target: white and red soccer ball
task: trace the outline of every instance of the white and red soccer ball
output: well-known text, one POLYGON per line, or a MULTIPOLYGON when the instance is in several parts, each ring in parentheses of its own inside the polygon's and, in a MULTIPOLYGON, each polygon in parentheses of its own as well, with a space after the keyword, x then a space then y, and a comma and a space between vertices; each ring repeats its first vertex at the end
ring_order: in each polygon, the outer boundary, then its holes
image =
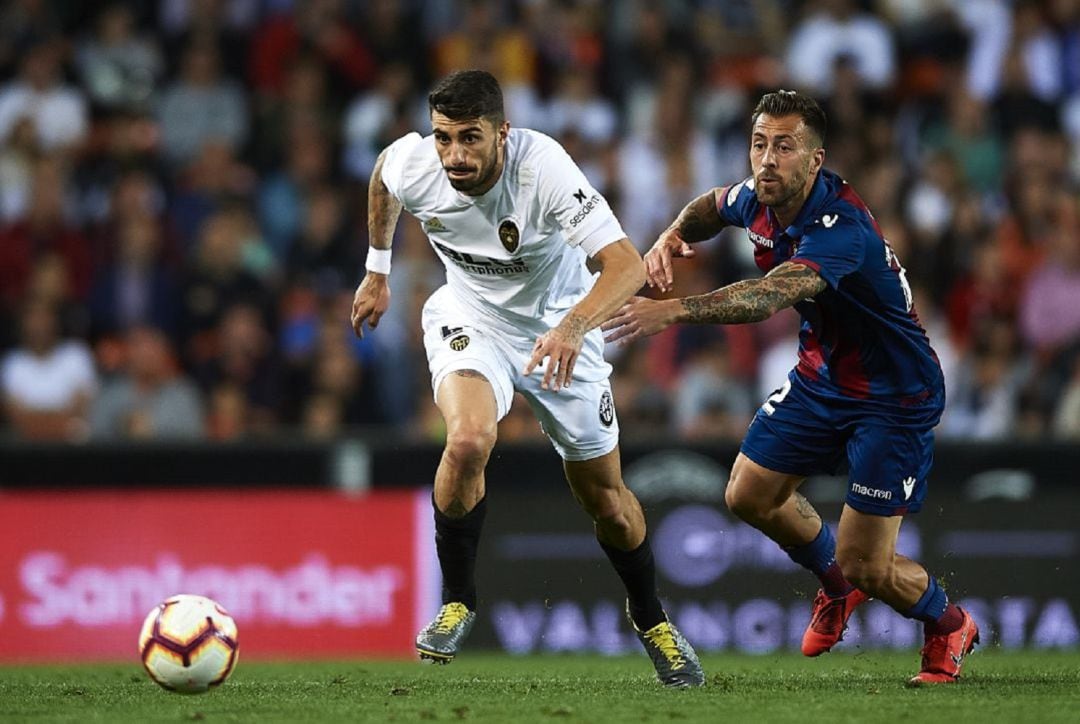
POLYGON ((213 600, 202 596, 182 594, 170 597, 156 607, 147 615, 139 635, 139 650, 143 664, 152 679, 166 689, 183 693, 201 693, 224 682, 230 675, 236 663, 239 651, 236 624, 227 611, 213 600))

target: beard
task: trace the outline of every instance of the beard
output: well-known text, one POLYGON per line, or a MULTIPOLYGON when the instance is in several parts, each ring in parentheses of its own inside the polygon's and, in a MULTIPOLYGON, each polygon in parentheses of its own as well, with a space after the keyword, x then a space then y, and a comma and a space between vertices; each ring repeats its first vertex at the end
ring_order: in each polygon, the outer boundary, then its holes
MULTIPOLYGON (((768 191, 763 188, 760 180, 755 179, 755 193, 759 202, 768 207, 782 207, 800 194, 806 183, 807 174, 797 172, 792 174, 791 178, 785 183, 781 178, 768 191)), ((773 177, 774 181, 779 177, 773 177)))
MULTIPOLYGON (((490 182, 496 170, 498 159, 497 143, 493 143, 487 162, 479 168, 475 176, 458 179, 448 176, 449 184, 457 191, 467 194, 483 187, 490 182)), ((445 169, 448 173, 455 168, 451 167, 445 169)))

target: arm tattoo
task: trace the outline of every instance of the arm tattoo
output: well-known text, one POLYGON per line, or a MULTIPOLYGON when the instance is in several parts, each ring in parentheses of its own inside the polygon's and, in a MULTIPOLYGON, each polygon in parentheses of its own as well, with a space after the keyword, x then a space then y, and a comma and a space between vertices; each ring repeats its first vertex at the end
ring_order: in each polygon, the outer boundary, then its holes
POLYGON ((809 520, 820 520, 820 516, 806 498, 798 493, 794 494, 796 510, 799 515, 804 519, 809 520))
POLYGON ((735 324, 762 321, 778 311, 793 305, 801 300, 814 297, 826 289, 826 282, 813 269, 801 264, 784 262, 762 278, 740 281, 709 293, 682 299, 683 312, 680 321, 695 323, 735 324))
POLYGON ((368 197, 368 226, 370 245, 378 249, 390 249, 397 221, 403 208, 401 203, 390 192, 382 181, 382 169, 384 157, 381 153, 377 160, 369 182, 368 197))
POLYGON ((680 213, 673 225, 677 230, 681 238, 688 243, 703 241, 714 237, 725 225, 719 214, 716 205, 715 188, 691 201, 680 213))

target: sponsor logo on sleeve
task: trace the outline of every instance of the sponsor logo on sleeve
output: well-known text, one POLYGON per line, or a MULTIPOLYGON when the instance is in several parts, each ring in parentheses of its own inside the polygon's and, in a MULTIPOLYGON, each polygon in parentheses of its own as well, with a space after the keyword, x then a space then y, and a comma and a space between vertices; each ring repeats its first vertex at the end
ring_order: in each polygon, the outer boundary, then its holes
POLYGON ((574 199, 580 203, 584 203, 586 199, 586 195, 584 191, 579 188, 573 195, 574 199))
POLYGON ((744 186, 746 182, 744 181, 731 187, 727 195, 726 202, 728 207, 734 205, 739 193, 744 186))
MULTIPOLYGON (((579 210, 571 217, 570 222, 571 228, 575 228, 594 210, 601 204, 602 198, 599 193, 594 193, 588 200, 583 202, 579 210)), ((576 193, 575 198, 579 197, 576 193)))
POLYGON ((837 222, 839 217, 838 214, 827 214, 822 216, 821 223, 827 228, 832 228, 837 222))

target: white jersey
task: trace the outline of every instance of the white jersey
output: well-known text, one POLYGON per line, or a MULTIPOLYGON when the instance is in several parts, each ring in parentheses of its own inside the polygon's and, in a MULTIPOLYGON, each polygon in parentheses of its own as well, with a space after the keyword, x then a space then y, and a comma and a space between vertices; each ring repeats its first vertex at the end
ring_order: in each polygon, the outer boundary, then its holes
POLYGON ((504 148, 505 164, 499 179, 487 193, 474 197, 459 192, 451 186, 436 151, 434 137, 410 133, 386 148, 381 177, 390 193, 421 222, 429 240, 446 267, 448 287, 456 300, 486 323, 529 344, 561 321, 566 312, 588 293, 594 282, 585 265, 586 257, 626 236, 603 196, 595 190, 563 148, 548 136, 531 130, 511 129, 504 148))

